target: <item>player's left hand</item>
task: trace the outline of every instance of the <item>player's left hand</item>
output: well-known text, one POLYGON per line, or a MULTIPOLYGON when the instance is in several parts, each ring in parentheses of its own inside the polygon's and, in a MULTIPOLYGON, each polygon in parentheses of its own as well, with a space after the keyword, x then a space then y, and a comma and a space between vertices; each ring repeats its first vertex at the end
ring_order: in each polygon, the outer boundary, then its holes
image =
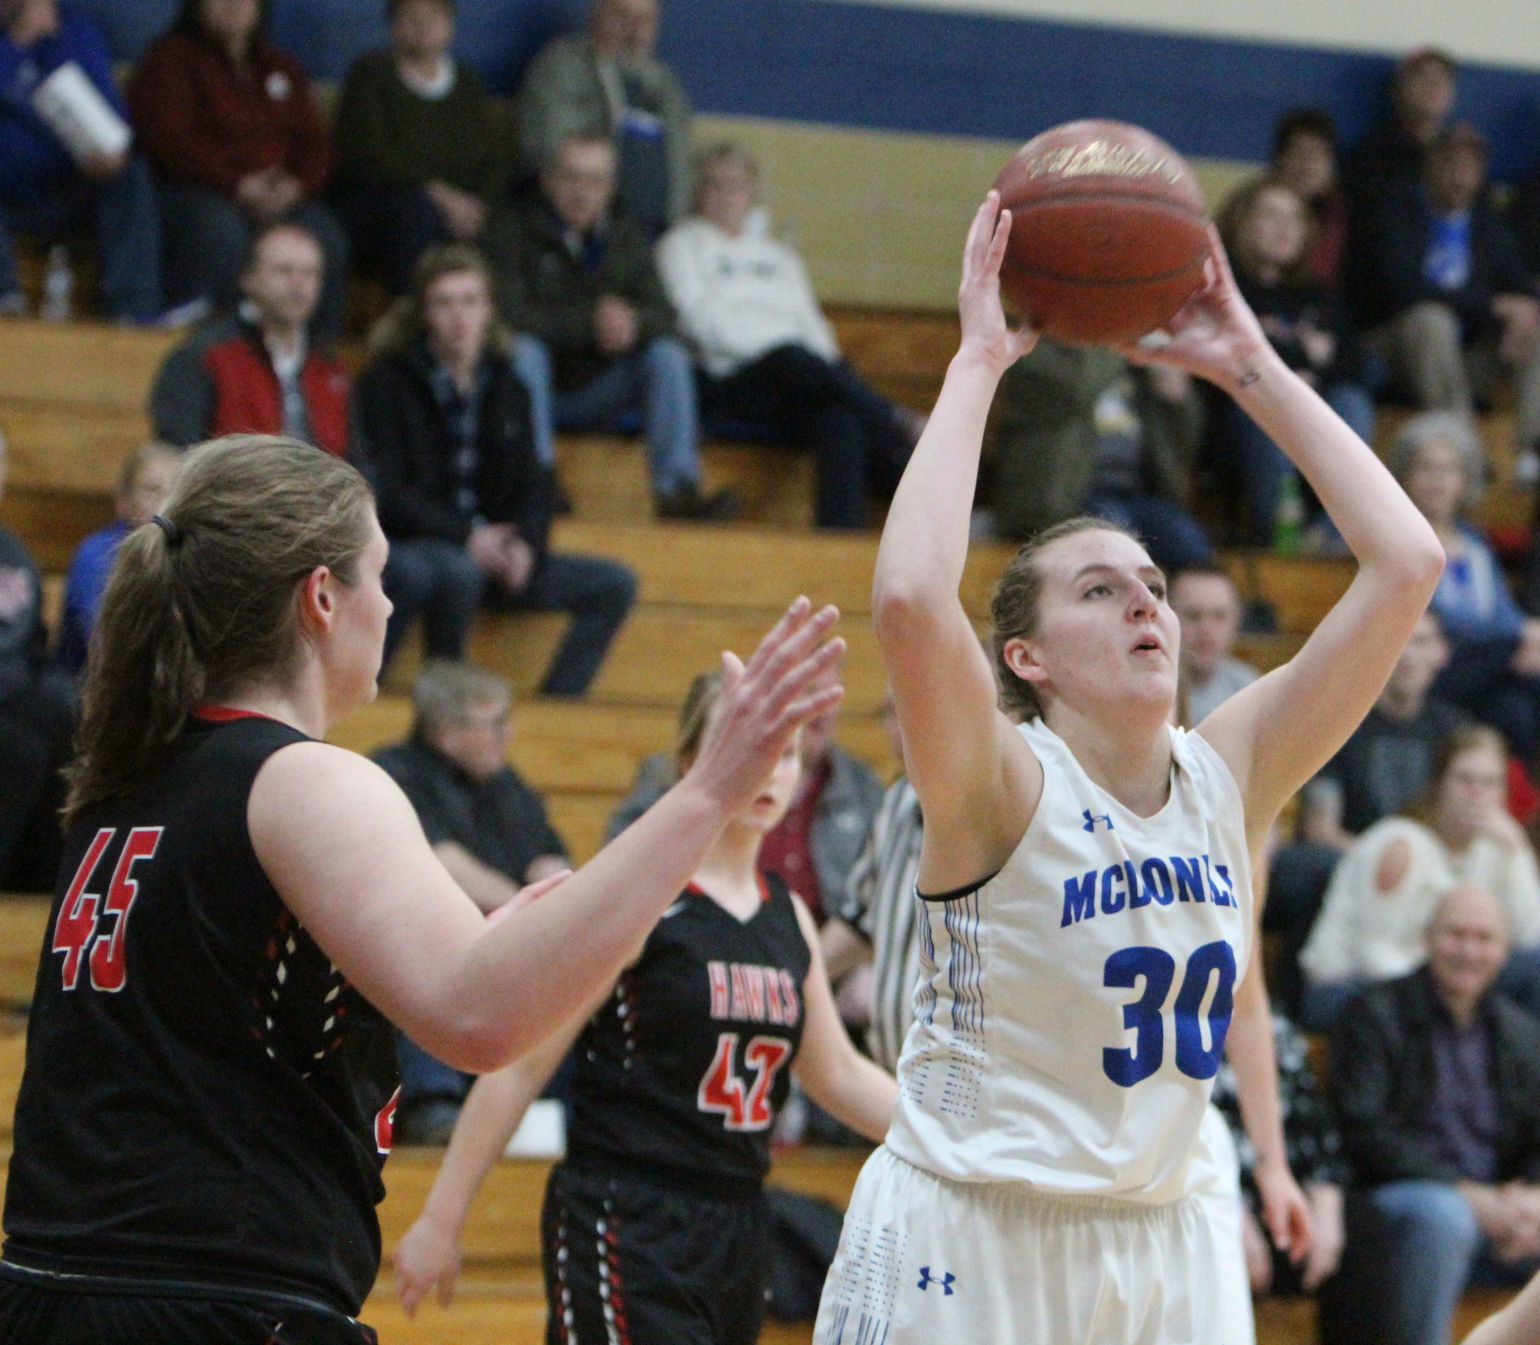
POLYGON ((1312 1240, 1312 1221, 1309 1203, 1283 1160, 1259 1163, 1255 1173, 1255 1179, 1262 1198, 1264 1219, 1274 1245, 1287 1254, 1293 1263, 1298 1264, 1308 1255, 1312 1240))

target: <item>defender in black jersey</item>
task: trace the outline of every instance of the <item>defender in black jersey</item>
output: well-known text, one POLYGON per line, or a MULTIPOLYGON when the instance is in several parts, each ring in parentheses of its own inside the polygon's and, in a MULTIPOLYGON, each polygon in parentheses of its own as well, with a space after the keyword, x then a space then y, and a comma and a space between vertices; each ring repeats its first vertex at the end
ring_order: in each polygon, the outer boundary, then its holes
MULTIPOLYGON (((550 1345, 754 1345, 762 1323, 769 1248, 762 1184, 770 1166, 769 1133, 789 1091, 792 1068, 815 1101, 875 1140, 885 1132, 893 1101, 893 1080, 852 1048, 834 1008, 810 915, 779 879, 756 870, 759 842, 790 804, 801 771, 793 742, 753 803, 734 818, 586 1024, 579 1018, 520 1064, 477 1081, 424 1212, 396 1253, 397 1282, 409 1312, 435 1281, 448 1290, 458 1268, 456 1244, 473 1191, 576 1036, 568 1156, 552 1173, 541 1220, 550 1345)), ((704 723, 714 693, 709 681, 688 700, 681 760, 689 760, 691 711, 704 723)))
POLYGON ((561 901, 541 904, 537 884, 489 919, 476 909, 434 856, 404 795, 377 766, 320 740, 335 721, 373 695, 389 604, 380 583, 387 551, 365 482, 352 467, 293 440, 236 436, 184 456, 163 515, 124 540, 107 590, 87 678, 62 869, 39 968, 6 1195, 4 1260, 0 1262, 0 1345, 358 1345, 374 1337, 354 1319, 378 1272, 381 1165, 390 1148, 396 1078, 387 1015, 442 1058, 468 1071, 502 1067, 603 993, 730 818, 747 805, 801 722, 837 696, 805 691, 839 657, 839 641, 823 641, 836 614, 797 602, 744 668, 731 659, 730 708, 695 770, 632 834, 563 881, 561 901))

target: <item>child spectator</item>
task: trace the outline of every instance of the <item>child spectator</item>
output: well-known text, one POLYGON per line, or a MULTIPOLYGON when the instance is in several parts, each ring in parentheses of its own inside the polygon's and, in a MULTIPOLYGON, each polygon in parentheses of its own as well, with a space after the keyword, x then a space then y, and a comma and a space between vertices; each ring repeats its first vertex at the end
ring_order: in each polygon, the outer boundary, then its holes
POLYGON ((385 663, 420 616, 430 658, 462 658, 474 614, 484 599, 510 609, 571 612, 573 620, 541 684, 542 694, 571 697, 585 694, 635 596, 636 578, 620 563, 592 556, 554 553, 547 545, 553 510, 552 475, 535 454, 528 394, 507 359, 507 337, 493 322, 490 274, 482 255, 464 244, 431 249, 419 262, 416 297, 385 330, 379 355, 360 375, 353 401, 357 457, 374 475, 381 523, 392 544, 383 584, 395 607, 386 631, 385 663))
POLYGON ((129 532, 150 522, 169 489, 180 455, 176 447, 153 441, 136 448, 123 463, 115 499, 117 518, 112 524, 82 540, 67 573, 62 620, 57 636, 57 657, 72 672, 80 673, 85 665, 96 617, 117 549, 129 532))
POLYGON ((758 204, 758 167, 741 147, 725 142, 704 152, 698 166, 697 213, 671 228, 658 245, 657 255, 664 288, 697 355, 703 410, 707 418, 767 425, 780 436, 815 453, 818 464, 815 522, 820 527, 860 528, 866 524, 866 495, 890 498, 924 420, 912 412, 902 412, 871 389, 841 360, 835 335, 822 313, 800 257, 792 247, 770 236, 766 211, 758 204))
POLYGON ((619 201, 650 243, 688 210, 691 192, 690 105, 680 80, 655 54, 660 14, 660 0, 594 0, 586 30, 555 38, 536 56, 525 76, 520 103, 520 127, 525 158, 532 164, 545 164, 565 140, 574 136, 612 139, 617 155, 619 201))
POLYGON ((479 241, 489 214, 505 193, 509 167, 492 101, 477 71, 451 55, 455 26, 455 0, 386 0, 391 46, 359 57, 347 74, 332 126, 338 161, 331 199, 349 233, 356 258, 380 275, 393 295, 410 293, 414 267, 423 250, 434 244, 479 241))
POLYGON ((161 314, 161 224, 152 180, 144 160, 130 150, 75 156, 38 112, 33 100, 39 85, 62 67, 73 64, 122 118, 128 116, 114 81, 104 39, 94 23, 71 6, 52 0, 0 0, 0 315, 19 315, 27 310, 20 286, 12 234, 20 232, 58 239, 89 225, 94 232, 100 253, 102 302, 107 317, 136 322, 150 322, 161 314))
MULTIPOLYGON (((1360 352, 1337 298, 1310 271, 1307 261, 1310 221, 1305 200, 1279 178, 1260 178, 1240 189, 1222 211, 1226 247, 1242 294, 1251 305, 1271 343, 1288 366, 1309 383, 1362 439, 1372 442, 1374 419, 1373 401, 1361 383, 1360 352)), ((1296 471, 1263 430, 1227 401, 1222 412, 1224 438, 1239 454, 1253 543, 1266 546, 1273 541, 1279 498, 1288 479, 1297 495, 1309 496, 1296 471)), ((1311 536, 1320 546, 1342 547, 1315 505, 1316 524, 1311 536)))
POLYGON ((317 198, 332 166, 331 146, 310 93, 307 75, 294 58, 272 45, 267 36, 269 0, 182 0, 175 22, 140 58, 129 86, 129 103, 145 152, 159 173, 166 246, 165 286, 174 305, 204 297, 224 309, 236 305, 241 267, 254 231, 281 219, 299 222, 319 240, 326 258, 325 285, 312 322, 318 340, 334 340, 341 331, 348 265, 348 240, 334 216, 317 198))

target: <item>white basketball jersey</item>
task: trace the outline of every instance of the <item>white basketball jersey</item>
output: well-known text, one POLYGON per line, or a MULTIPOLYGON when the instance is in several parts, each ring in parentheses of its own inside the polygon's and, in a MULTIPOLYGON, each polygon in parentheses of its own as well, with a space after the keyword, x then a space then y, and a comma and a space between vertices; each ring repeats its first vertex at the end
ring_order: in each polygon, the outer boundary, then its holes
POLYGON ((1164 1202, 1186 1195, 1190 1157, 1222 1052, 1236 988, 1248 965, 1253 921, 1250 869, 1240 792, 1227 766, 1201 736, 1172 728, 1173 764, 1169 800, 1155 816, 1142 819, 1091 782, 1063 741, 1039 721, 1019 729, 1045 770, 1043 797, 1020 843, 1002 870, 974 891, 920 902, 921 966, 915 1013, 899 1067, 899 1098, 887 1144, 901 1158, 941 1176, 962 1181, 1021 1181, 1043 1191, 1164 1202))

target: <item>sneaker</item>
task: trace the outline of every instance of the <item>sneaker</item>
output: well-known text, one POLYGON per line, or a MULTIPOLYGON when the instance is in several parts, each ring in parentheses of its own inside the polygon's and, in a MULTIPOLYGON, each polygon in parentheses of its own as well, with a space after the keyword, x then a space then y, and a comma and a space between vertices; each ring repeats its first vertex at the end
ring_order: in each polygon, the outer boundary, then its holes
POLYGON ((658 494, 655 498, 655 512, 660 519, 727 522, 736 518, 742 510, 742 501, 737 492, 730 488, 725 488, 703 495, 697 483, 690 482, 670 492, 658 494))
POLYGON ((19 290, 0 295, 0 317, 25 317, 30 315, 30 306, 25 295, 19 290))

